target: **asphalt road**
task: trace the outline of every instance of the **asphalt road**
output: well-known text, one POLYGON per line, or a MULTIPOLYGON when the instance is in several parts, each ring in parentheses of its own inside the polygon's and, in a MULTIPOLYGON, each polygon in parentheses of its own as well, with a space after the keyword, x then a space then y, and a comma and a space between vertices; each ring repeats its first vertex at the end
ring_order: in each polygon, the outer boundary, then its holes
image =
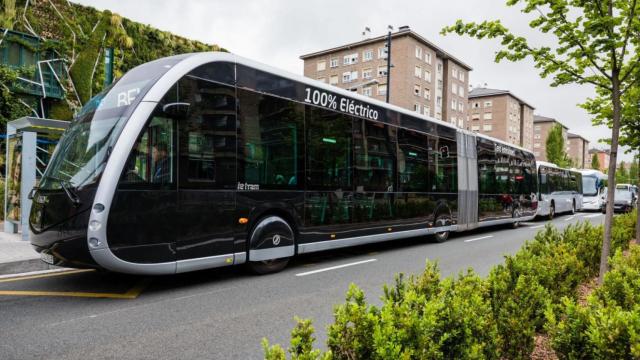
MULTIPOLYGON (((527 223, 515 230, 504 227, 495 227, 453 235, 446 243, 436 244, 417 238, 301 256, 280 273, 264 276, 250 275, 240 267, 220 269, 173 276, 146 278, 99 273, 91 271, 49 275, 18 280, 0 278, 0 359, 57 358, 61 359, 114 358, 155 359, 262 359, 260 340, 264 337, 287 347, 294 316, 313 319, 317 332, 318 346, 324 348, 326 326, 333 321, 332 310, 334 305, 343 302, 346 290, 352 282, 362 287, 370 301, 379 303, 383 284, 392 282, 395 273, 417 273, 422 270, 426 259, 438 260, 443 274, 448 276, 471 267, 484 277, 492 266, 502 262, 504 254, 512 254, 545 225, 545 220, 527 223)), ((565 215, 552 220, 555 226, 561 228, 581 220, 601 224, 605 218, 599 213, 579 213, 574 216, 565 215)))

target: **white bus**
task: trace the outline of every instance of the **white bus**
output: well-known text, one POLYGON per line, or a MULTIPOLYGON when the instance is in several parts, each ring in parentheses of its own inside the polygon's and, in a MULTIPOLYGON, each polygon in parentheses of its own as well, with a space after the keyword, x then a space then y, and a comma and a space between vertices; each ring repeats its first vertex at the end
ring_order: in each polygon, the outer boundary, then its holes
POLYGON ((582 170, 578 170, 582 175, 582 191, 583 197, 582 210, 593 210, 597 211, 601 209, 603 202, 603 196, 605 196, 605 192, 607 181, 607 175, 598 170, 588 169, 584 169, 582 170))
POLYGON ((561 168, 554 164, 541 161, 537 161, 538 184, 538 203, 537 216, 545 216, 551 219, 558 213, 569 212, 573 214, 577 210, 582 209, 582 174, 579 172, 561 168))

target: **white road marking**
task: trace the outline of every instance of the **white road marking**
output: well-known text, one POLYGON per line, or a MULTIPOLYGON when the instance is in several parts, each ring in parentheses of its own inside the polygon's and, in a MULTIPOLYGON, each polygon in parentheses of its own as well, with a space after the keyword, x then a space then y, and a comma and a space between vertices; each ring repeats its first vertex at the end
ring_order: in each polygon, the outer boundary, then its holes
POLYGON ((540 225, 532 226, 531 229, 535 229, 544 227, 546 225, 544 224, 540 225))
POLYGON ((569 221, 575 218, 575 216, 571 216, 567 218, 563 221, 569 221))
POLYGON ((463 241, 466 242, 471 242, 484 239, 488 238, 492 238, 494 236, 492 235, 488 235, 486 236, 481 237, 465 240, 463 241))
POLYGON ((362 264, 377 261, 377 259, 367 259, 369 260, 365 260, 352 263, 344 264, 326 268, 310 271, 296 274, 295 276, 299 276, 297 277, 303 276, 310 275, 322 272, 348 267, 362 264))
POLYGON ((27 277, 29 276, 49 274, 55 273, 66 272, 78 272, 78 269, 70 268, 61 268, 57 269, 54 269, 34 271, 21 273, 12 274, 0 275, 0 279, 11 278, 27 277))
POLYGON ((585 216, 585 218, 592 218, 601 216, 603 214, 593 214, 585 216))

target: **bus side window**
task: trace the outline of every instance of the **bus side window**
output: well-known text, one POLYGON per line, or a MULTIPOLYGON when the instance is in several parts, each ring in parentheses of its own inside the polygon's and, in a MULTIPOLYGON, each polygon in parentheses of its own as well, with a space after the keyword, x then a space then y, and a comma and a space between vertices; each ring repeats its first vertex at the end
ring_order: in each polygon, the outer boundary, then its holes
POLYGON ((134 148, 130 155, 125 167, 120 184, 127 186, 140 185, 155 186, 171 185, 175 183, 175 151, 174 120, 156 114, 150 121, 147 126, 138 139, 134 148))

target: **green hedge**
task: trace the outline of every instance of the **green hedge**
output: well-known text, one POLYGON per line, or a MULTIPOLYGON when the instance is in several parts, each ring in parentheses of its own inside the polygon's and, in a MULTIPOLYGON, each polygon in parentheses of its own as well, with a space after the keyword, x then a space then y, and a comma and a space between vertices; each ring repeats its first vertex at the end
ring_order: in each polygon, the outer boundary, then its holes
MULTIPOLYGON (((327 352, 314 349, 314 331, 310 320, 298 320, 288 352, 293 359, 530 359, 536 334, 547 333, 554 349, 561 358, 631 358, 640 356, 640 247, 632 246, 629 256, 622 256, 635 232, 635 213, 615 217, 612 248, 616 254, 611 260, 611 269, 601 286, 589 297, 588 305, 578 305, 577 286, 597 276, 603 231, 602 226, 594 226, 587 222, 569 226, 561 232, 548 225, 513 256, 506 256, 504 263, 493 268, 485 280, 469 270, 454 277, 442 278, 436 263, 427 262, 424 273, 407 278, 397 274, 394 286, 385 286, 381 307, 368 304, 363 291, 352 284, 347 293, 345 303, 335 306, 334 323, 328 326, 327 352)), ((278 345, 271 346, 265 338, 263 344, 266 359, 286 359, 286 352, 278 345)))

